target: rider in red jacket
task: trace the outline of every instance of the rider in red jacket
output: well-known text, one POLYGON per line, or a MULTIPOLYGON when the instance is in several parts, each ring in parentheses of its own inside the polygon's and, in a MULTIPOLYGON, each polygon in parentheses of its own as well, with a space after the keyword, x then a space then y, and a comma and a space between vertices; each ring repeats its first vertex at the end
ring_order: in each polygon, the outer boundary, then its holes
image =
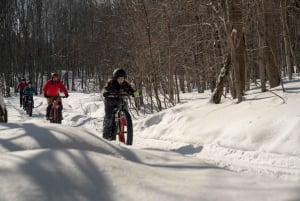
POLYGON ((22 78, 18 85, 16 90, 19 91, 20 95, 20 107, 23 107, 23 91, 24 89, 27 85, 26 80, 25 78, 22 78))
POLYGON ((43 88, 43 93, 45 98, 46 96, 48 104, 46 118, 49 119, 50 112, 53 101, 53 99, 51 98, 55 97, 58 101, 62 108, 62 102, 60 97, 59 96, 59 92, 62 91, 65 95, 66 99, 69 95, 68 96, 68 91, 61 81, 60 82, 59 75, 55 72, 51 74, 51 79, 46 82, 43 88))

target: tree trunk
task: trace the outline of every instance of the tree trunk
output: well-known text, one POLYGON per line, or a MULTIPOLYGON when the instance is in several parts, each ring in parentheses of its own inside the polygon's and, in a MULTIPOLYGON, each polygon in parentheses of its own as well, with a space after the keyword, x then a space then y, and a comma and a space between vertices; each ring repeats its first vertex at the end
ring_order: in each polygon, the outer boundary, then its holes
POLYGON ((261 91, 264 92, 266 91, 266 87, 265 62, 265 49, 266 45, 265 43, 265 39, 264 22, 264 17, 263 13, 259 4, 256 4, 256 15, 254 16, 258 17, 254 20, 256 20, 256 27, 258 39, 258 60, 259 72, 259 76, 261 83, 261 91))
POLYGON ((290 50, 291 50, 290 46, 289 31, 287 23, 286 8, 286 6, 287 0, 282 0, 280 1, 281 7, 281 17, 283 38, 284 46, 285 56, 285 60, 287 69, 288 79, 291 80, 292 78, 292 72, 291 61, 291 57, 290 50))
POLYGON ((146 9, 146 6, 144 0, 142 0, 143 10, 145 15, 146 23, 146 28, 148 40, 149 49, 151 61, 152 67, 153 68, 151 77, 153 78, 152 80, 154 93, 158 109, 160 111, 162 110, 161 101, 159 97, 159 95, 158 90, 159 92, 158 86, 159 86, 158 82, 157 75, 158 72, 154 70, 156 69, 155 66, 154 58, 152 50, 151 32, 150 31, 150 23, 148 17, 148 13, 146 9))
POLYGON ((218 77, 217 84, 215 89, 213 93, 211 98, 211 102, 215 102, 213 103, 218 104, 221 102, 221 99, 223 92, 226 80, 227 76, 228 78, 231 62, 231 56, 229 53, 226 58, 226 60, 224 64, 218 77))
POLYGON ((280 73, 278 66, 276 62, 276 58, 277 54, 276 51, 275 28, 274 22, 275 18, 273 0, 263 0, 262 3, 263 3, 265 22, 265 26, 266 46, 267 44, 266 51, 266 57, 267 71, 270 84, 271 89, 272 88, 280 85, 280 73))
POLYGON ((240 1, 238 0, 232 0, 229 9, 229 18, 232 25, 230 44, 231 46, 231 52, 233 68, 234 76, 235 88, 237 95, 238 103, 242 101, 242 96, 245 84, 245 43, 244 30, 242 18, 243 18, 242 13, 242 6, 240 1))

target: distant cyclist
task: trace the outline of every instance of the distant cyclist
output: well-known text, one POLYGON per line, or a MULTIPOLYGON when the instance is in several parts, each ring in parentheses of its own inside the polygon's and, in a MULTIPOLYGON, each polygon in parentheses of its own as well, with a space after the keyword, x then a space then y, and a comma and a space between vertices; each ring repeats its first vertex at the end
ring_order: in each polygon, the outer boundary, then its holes
POLYGON ((27 85, 26 80, 25 78, 22 78, 17 87, 16 91, 19 92, 20 96, 20 107, 23 107, 23 91, 27 85))
POLYGON ((43 91, 44 97, 47 98, 47 102, 48 104, 46 112, 46 118, 49 119, 51 108, 53 101, 53 97, 55 97, 58 101, 61 106, 61 109, 63 109, 62 104, 61 97, 60 99, 59 92, 61 91, 64 93, 66 98, 69 96, 68 91, 61 81, 60 80, 58 73, 54 72, 51 75, 51 79, 50 79, 44 84, 43 91))
POLYGON ((35 87, 34 88, 31 81, 30 81, 26 84, 28 85, 24 88, 23 92, 24 100, 23 98, 24 103, 23 101, 24 106, 23 104, 24 109, 25 109, 29 100, 33 101, 32 102, 32 106, 34 107, 34 103, 33 96, 34 94, 37 95, 37 91, 35 87))
POLYGON ((103 124, 103 138, 110 140, 112 140, 112 126, 114 110, 117 107, 118 103, 118 98, 116 97, 109 97, 110 94, 116 94, 124 92, 126 92, 131 95, 136 96, 138 96, 138 92, 134 89, 126 79, 127 75, 125 70, 120 68, 118 68, 113 71, 113 75, 111 79, 108 80, 108 81, 104 87, 103 92, 105 109, 105 114, 103 124))

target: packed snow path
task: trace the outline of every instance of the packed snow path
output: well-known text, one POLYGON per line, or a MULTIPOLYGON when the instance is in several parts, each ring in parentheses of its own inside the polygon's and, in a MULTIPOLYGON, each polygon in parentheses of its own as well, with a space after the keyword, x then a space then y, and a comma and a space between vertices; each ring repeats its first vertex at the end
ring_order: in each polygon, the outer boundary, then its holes
MULTIPOLYGON (((135 120, 135 138, 133 147, 127 147, 111 142, 106 141, 101 138, 103 107, 100 96, 96 94, 89 94, 71 93, 69 98, 64 100, 64 121, 62 125, 54 125, 45 120, 45 100, 41 97, 35 97, 35 107, 33 117, 26 116, 24 111, 18 107, 18 97, 6 98, 9 116, 9 123, 0 125, 0 184, 0 200, 6 201, 33 200, 76 200, 129 200, 166 200, 170 201, 195 200, 247 201, 252 200, 259 201, 272 200, 285 201, 300 200, 299 165, 297 155, 266 153, 259 150, 243 150, 233 146, 227 147, 223 146, 223 141, 216 143, 201 143, 196 134, 182 136, 183 129, 192 128, 195 122, 191 120, 193 115, 185 114, 188 107, 191 112, 197 109, 195 105, 187 103, 182 105, 151 116, 135 120), (172 125, 172 132, 166 128, 167 124, 172 125), (181 121, 185 124, 192 123, 182 128, 181 121), (293 171, 296 179, 292 179, 293 171), (254 160, 246 162, 249 158, 254 160), (281 161, 283 164, 275 164, 281 161)), ((222 107, 231 107, 226 102, 222 107)), ((199 108, 203 103, 197 102, 199 108)))

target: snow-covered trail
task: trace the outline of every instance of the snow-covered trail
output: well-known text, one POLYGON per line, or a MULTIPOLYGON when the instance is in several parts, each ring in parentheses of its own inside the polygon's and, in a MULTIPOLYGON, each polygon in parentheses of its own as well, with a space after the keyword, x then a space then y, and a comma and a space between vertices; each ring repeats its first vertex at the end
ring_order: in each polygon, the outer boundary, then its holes
MULTIPOLYGON (((183 118, 188 118, 189 113, 183 115, 183 111, 187 111, 193 107, 193 103, 188 103, 170 110, 171 112, 167 110, 158 114, 154 114, 148 118, 134 120, 136 124, 135 128, 134 145, 130 148, 137 149, 156 149, 176 152, 195 159, 196 160, 204 160, 209 163, 229 170, 240 172, 246 172, 269 176, 282 179, 300 181, 300 158, 296 155, 292 155, 276 153, 269 153, 264 151, 239 149, 235 147, 223 146, 218 143, 209 143, 201 144, 192 138, 183 139, 178 137, 174 130, 179 128, 178 132, 181 131, 180 125, 172 130, 172 124, 189 124, 183 118), (166 136, 163 132, 174 133, 174 136, 166 136), (171 125, 164 123, 164 121, 169 121, 171 125), (143 129, 140 125, 149 127, 143 129), (151 134, 147 131, 145 136, 145 130, 150 130, 151 134), (153 127, 158 127, 153 132, 153 127), (169 128, 159 129, 166 126, 169 128), (173 119, 169 120, 170 116, 173 119)), ((101 138, 103 109, 102 101, 99 99, 99 95, 75 94, 68 99, 63 99, 64 109, 63 111, 64 119, 62 126, 69 126, 87 129, 101 138)), ((35 96, 35 108, 33 113, 33 117, 28 117, 23 109, 18 107, 18 97, 7 98, 7 106, 10 112, 9 115, 11 119, 17 122, 29 123, 33 123, 41 125, 50 126, 49 122, 45 120, 45 115, 46 103, 45 98, 39 96, 35 96)), ((231 106, 226 103, 214 111, 223 110, 231 106)), ((207 105, 202 103, 204 108, 201 112, 207 110, 207 114, 212 111, 207 105)), ((269 96, 269 94, 263 95, 256 94, 255 96, 258 98, 269 96)), ((274 107, 272 104, 276 105, 278 100, 276 99, 275 103, 268 103, 269 107, 274 107)), ((249 105, 257 105, 257 102, 251 101, 249 105)), ((191 125, 194 122, 190 121, 191 125)))
POLYGON ((45 120, 45 100, 41 97, 35 97, 35 107, 33 117, 26 116, 24 111, 18 107, 18 97, 6 98, 9 115, 9 124, 0 124, 0 161, 4 161, 0 165, 0 200, 23 200, 73 200, 126 200, 130 201, 141 200, 149 201, 156 200, 168 200, 172 201, 191 200, 253 201, 277 200, 282 201, 300 200, 300 183, 296 181, 291 181, 257 175, 250 173, 242 173, 234 172, 207 161, 201 156, 202 146, 156 138, 145 138, 141 135, 136 134, 134 146, 128 147, 105 141, 100 136, 101 129, 102 105, 95 96, 71 94, 70 98, 64 100, 64 120, 62 125, 54 125, 45 120))
MULTIPOLYGON (((179 139, 175 133, 173 137, 166 137, 162 132, 174 133, 171 127, 160 131, 152 131, 150 136, 143 135, 143 129, 139 128, 140 121, 145 125, 149 124, 153 125, 157 124, 158 130, 162 125, 165 118, 168 122, 169 115, 174 119, 184 119, 182 111, 188 110, 189 106, 182 106, 172 109, 173 115, 169 114, 168 110, 159 114, 156 114, 149 118, 138 120, 135 129, 134 144, 133 148, 138 149, 158 149, 178 152, 187 156, 201 159, 221 167, 240 172, 249 172, 276 177, 283 179, 299 180, 300 176, 300 158, 296 155, 292 155, 275 153, 271 153, 255 150, 243 150, 228 146, 223 146, 217 143, 199 144, 196 139, 187 140, 179 139)), ((76 94, 69 99, 63 99, 64 107, 64 120, 62 125, 66 125, 85 128, 101 137, 102 125, 102 102, 98 100, 98 96, 92 95, 80 96, 76 94), (96 111, 97 115, 92 114, 96 111)), ((14 97, 7 99, 7 104, 10 109, 10 118, 18 122, 44 124, 48 125, 50 123, 45 120, 45 115, 46 103, 45 98, 39 96, 35 96, 35 107, 32 118, 28 117, 23 109, 18 107, 18 97, 14 97)), ((227 108, 229 104, 224 104, 221 108, 227 108)), ((250 105, 257 104, 257 102, 252 101, 250 105)), ((258 97, 260 95, 254 95, 261 99, 262 95, 258 97)), ((177 124, 181 123, 176 120, 174 123, 177 124)), ((187 122, 182 120, 183 124, 187 124, 187 122)), ((209 113, 211 109, 207 109, 209 113)))
POLYGON ((44 98, 37 96, 34 97, 34 101, 35 101, 34 105, 33 116, 31 117, 27 116, 25 111, 19 105, 19 96, 17 93, 17 96, 13 96, 11 97, 5 98, 6 105, 9 110, 9 118, 8 116, 9 122, 45 122, 44 119, 46 104, 44 98))
POLYGON ((276 200, 281 201, 300 200, 299 192, 300 188, 299 183, 275 180, 270 178, 232 172, 174 152, 159 150, 136 150, 109 143, 84 130, 67 126, 63 127, 54 125, 38 125, 34 123, 11 123, 0 125, 1 130, 6 129, 5 134, 1 134, 0 167, 1 200, 50 200, 81 200, 126 200, 130 201, 144 200, 148 201, 161 200, 179 201, 184 200, 215 200, 230 201, 251 200, 255 201, 276 200))

